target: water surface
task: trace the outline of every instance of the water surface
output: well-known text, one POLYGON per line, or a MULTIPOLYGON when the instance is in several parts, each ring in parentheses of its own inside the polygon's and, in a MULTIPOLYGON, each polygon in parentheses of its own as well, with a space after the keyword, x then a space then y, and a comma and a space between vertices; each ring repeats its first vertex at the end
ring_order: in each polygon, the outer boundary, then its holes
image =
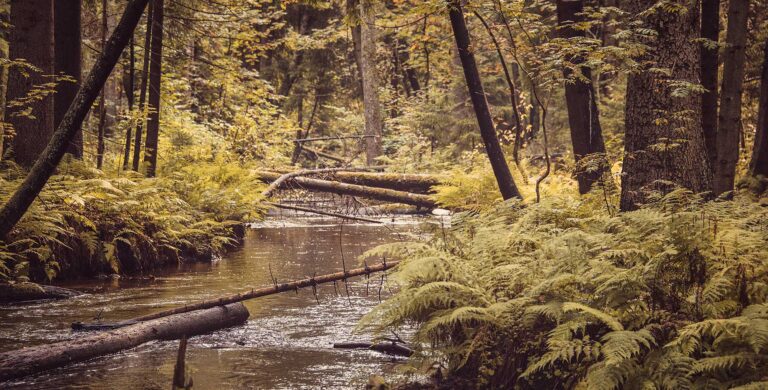
MULTIPOLYGON (((212 264, 192 264, 157 274, 153 280, 113 280, 69 285, 91 293, 86 296, 70 300, 36 303, 20 306, 0 307, 0 351, 69 339, 78 336, 69 330, 69 323, 100 317, 106 321, 126 319, 196 301, 270 285, 272 276, 279 282, 342 270, 342 260, 349 269, 359 266, 357 257, 366 250, 379 244, 412 239, 424 231, 423 220, 418 218, 402 220, 386 225, 341 223, 337 220, 304 218, 281 220, 272 219, 257 225, 247 233, 244 246, 212 264)), ((317 297, 308 289, 266 297, 246 302, 251 315, 246 325, 191 338, 187 358, 196 389, 242 389, 361 388, 371 374, 387 374, 393 371, 394 359, 375 352, 332 349, 333 342, 370 340, 370 335, 353 335, 352 331, 358 320, 378 302, 380 292, 386 298, 389 286, 376 274, 369 279, 357 278, 346 289, 344 284, 318 286, 317 297)), ((19 381, 0 385, 9 389, 166 389, 170 386, 178 341, 155 341, 124 352, 55 370, 19 381)))

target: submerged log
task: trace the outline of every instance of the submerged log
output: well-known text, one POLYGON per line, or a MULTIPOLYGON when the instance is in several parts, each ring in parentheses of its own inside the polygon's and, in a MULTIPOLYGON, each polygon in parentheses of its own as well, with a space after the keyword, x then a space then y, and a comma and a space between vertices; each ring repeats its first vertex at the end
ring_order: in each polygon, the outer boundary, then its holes
MULTIPOLYGON (((394 267, 400 262, 392 261, 350 270, 303 279, 287 283, 275 284, 274 286, 256 289, 246 292, 203 301, 176 308, 154 313, 135 318, 129 321, 142 322, 193 311, 211 308, 261 297, 289 291, 296 291, 301 288, 310 287, 326 283, 345 280, 351 277, 367 275, 372 273, 385 271, 394 267)), ((74 323, 73 326, 90 326, 91 324, 74 323)))
MULTIPOLYGON (((333 193, 341 195, 357 196, 370 199, 406 204, 417 206, 430 209, 437 207, 436 202, 426 195, 375 187, 371 187, 326 180, 315 179, 302 177, 296 177, 285 181, 281 184, 280 188, 289 188, 296 187, 317 192, 333 193)), ((281 175, 278 173, 260 171, 258 174, 262 181, 270 183, 278 179, 281 175)))
POLYGON ((0 303, 4 303, 28 301, 54 299, 64 299, 82 295, 84 294, 78 291, 55 286, 39 285, 35 283, 26 282, 21 283, 5 284, 0 284, 0 303))
POLYGON ((342 349, 365 349, 379 352, 391 355, 409 357, 415 352, 412 349, 396 343, 386 342, 388 343, 378 343, 354 342, 348 343, 337 343, 333 344, 333 348, 342 349))
POLYGON ((118 329, 97 333, 73 340, 25 348, 18 350, 0 353, 0 382, 18 378, 55 368, 128 349, 153 340, 172 340, 187 336, 197 335, 241 324, 247 321, 249 314, 242 302, 228 305, 176 315, 132 325, 118 329))
POLYGON ((380 224, 384 224, 383 221, 360 217, 336 213, 317 210, 298 206, 294 206, 281 204, 277 203, 267 202, 267 204, 273 207, 284 209, 297 211, 311 213, 343 219, 358 221, 372 223, 380 224))

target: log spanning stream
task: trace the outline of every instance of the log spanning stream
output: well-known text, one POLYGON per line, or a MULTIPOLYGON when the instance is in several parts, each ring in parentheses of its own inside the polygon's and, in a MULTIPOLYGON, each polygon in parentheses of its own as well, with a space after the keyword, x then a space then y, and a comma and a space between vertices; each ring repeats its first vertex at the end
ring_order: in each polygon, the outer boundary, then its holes
MULTIPOLYGON (((426 232, 427 219, 402 217, 395 222, 385 225, 341 222, 337 219, 302 218, 270 219, 248 231, 244 246, 212 264, 189 264, 181 268, 156 273, 154 280, 110 280, 66 285, 89 293, 89 295, 68 300, 0 307, 0 352, 79 337, 68 328, 70 323, 99 317, 106 322, 128 319, 202 300, 272 284, 270 273, 280 282, 341 270, 343 257, 348 268, 357 266, 357 256, 377 244, 411 239, 426 232)), ((251 314, 247 324, 190 339, 186 361, 197 389, 214 388, 362 388, 370 375, 391 372, 394 358, 373 351, 332 349, 332 343, 351 341, 370 341, 369 335, 352 335, 355 323, 377 303, 381 276, 373 273, 369 280, 357 278, 350 282, 350 297, 346 295, 344 284, 317 286, 319 304, 309 288, 244 302, 251 314)), ((178 341, 155 341, 127 351, 3 384, 4 389, 74 388, 107 389, 165 389, 170 388, 178 341)), ((386 283, 381 292, 382 299, 389 295, 386 283)))

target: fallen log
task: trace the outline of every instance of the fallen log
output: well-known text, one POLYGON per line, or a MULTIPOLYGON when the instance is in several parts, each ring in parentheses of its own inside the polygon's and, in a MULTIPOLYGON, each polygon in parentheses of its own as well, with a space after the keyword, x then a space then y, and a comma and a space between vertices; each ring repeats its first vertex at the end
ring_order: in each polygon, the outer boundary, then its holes
POLYGON ((301 152, 309 155, 317 159, 317 157, 321 157, 340 163, 344 163, 346 162, 342 157, 338 156, 318 150, 306 147, 307 146, 302 146, 302 150, 301 152))
MULTIPOLYGON (((310 287, 326 283, 345 280, 351 277, 367 275, 371 273, 385 271, 394 267, 400 262, 394 261, 392 262, 386 262, 360 268, 298 280, 292 282, 279 284, 223 297, 208 300, 146 315, 135 318, 129 321, 143 322, 178 314, 220 306, 289 291, 296 291, 301 288, 310 287)), ((74 323, 80 326, 91 324, 74 323)))
POLYGON ((53 299, 65 299, 85 294, 78 291, 55 286, 39 285, 35 283, 27 282, 7 284, 4 283, 0 284, 0 303, 29 301, 53 299))
MULTIPOLYGON (((283 182, 279 188, 288 188, 297 187, 312 191, 319 192, 333 193, 341 195, 357 196, 370 199, 406 204, 417 206, 430 209, 437 207, 436 202, 426 195, 375 187, 371 187, 325 180, 316 179, 301 177, 295 177, 283 182)), ((279 178, 280 174, 272 172, 265 172, 259 171, 258 174, 262 181, 271 183, 279 178)))
POLYGON ((432 187, 442 184, 439 176, 428 174, 410 174, 359 172, 345 172, 343 171, 332 174, 329 180, 334 180, 339 182, 364 186, 379 187, 414 193, 425 194, 430 193, 432 187))
POLYGON ((383 221, 360 217, 330 212, 327 212, 308 208, 297 206, 286 205, 278 203, 267 202, 266 204, 273 207, 290 210, 299 211, 334 217, 342 219, 352 220, 380 224, 384 224, 383 221))
POLYGON ((18 350, 0 353, 0 382, 18 378, 32 374, 128 349, 153 340, 170 340, 197 335, 241 324, 247 321, 249 314, 242 302, 224 306, 210 308, 144 322, 109 331, 101 332, 73 340, 25 348, 18 350))
POLYGON ((351 135, 349 136, 332 136, 312 137, 295 139, 294 142, 297 143, 313 142, 318 141, 334 140, 351 139, 361 139, 375 137, 372 135, 351 135))
POLYGON ((415 352, 411 349, 396 343, 377 343, 355 342, 349 343, 334 343, 332 348, 343 349, 365 349, 379 352, 391 355, 409 357, 415 352))
POLYGON ((356 168, 332 168, 312 169, 300 170, 281 174, 281 175, 271 182, 269 186, 262 192, 262 196, 269 197, 282 183, 291 178, 301 176, 306 176, 344 171, 363 171, 368 170, 381 169, 381 167, 364 167, 356 168))

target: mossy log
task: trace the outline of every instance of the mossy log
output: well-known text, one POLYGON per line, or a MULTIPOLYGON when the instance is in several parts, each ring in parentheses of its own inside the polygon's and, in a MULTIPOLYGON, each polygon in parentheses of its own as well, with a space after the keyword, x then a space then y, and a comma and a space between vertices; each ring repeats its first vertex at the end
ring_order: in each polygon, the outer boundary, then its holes
POLYGON ((73 340, 25 348, 18 350, 0 353, 0 382, 18 378, 52 369, 129 349, 153 340, 170 340, 202 334, 241 324, 247 321, 249 313, 242 303, 233 304, 164 317, 159 319, 139 323, 113 330, 97 333, 73 340))
POLYGON ((40 285, 35 283, 26 282, 7 284, 4 283, 0 284, 0 303, 4 303, 39 300, 54 299, 64 299, 73 297, 84 294, 81 292, 64 288, 53 286, 40 285))
POLYGON ((432 187, 441 184, 441 179, 439 176, 427 174, 409 174, 387 173, 357 172, 337 172, 330 176, 330 180, 338 181, 343 183, 354 184, 363 186, 378 187, 420 194, 427 194, 431 192, 432 187))
MULTIPOLYGON (((302 188, 310 191, 332 193, 343 195, 356 196, 376 200, 406 204, 417 206, 429 209, 437 207, 437 204, 429 196, 385 188, 373 187, 351 184, 328 180, 324 180, 300 177, 295 177, 282 183, 279 188, 302 188)), ((262 181, 270 183, 278 179, 282 175, 272 172, 264 172, 260 171, 258 174, 262 181)))

